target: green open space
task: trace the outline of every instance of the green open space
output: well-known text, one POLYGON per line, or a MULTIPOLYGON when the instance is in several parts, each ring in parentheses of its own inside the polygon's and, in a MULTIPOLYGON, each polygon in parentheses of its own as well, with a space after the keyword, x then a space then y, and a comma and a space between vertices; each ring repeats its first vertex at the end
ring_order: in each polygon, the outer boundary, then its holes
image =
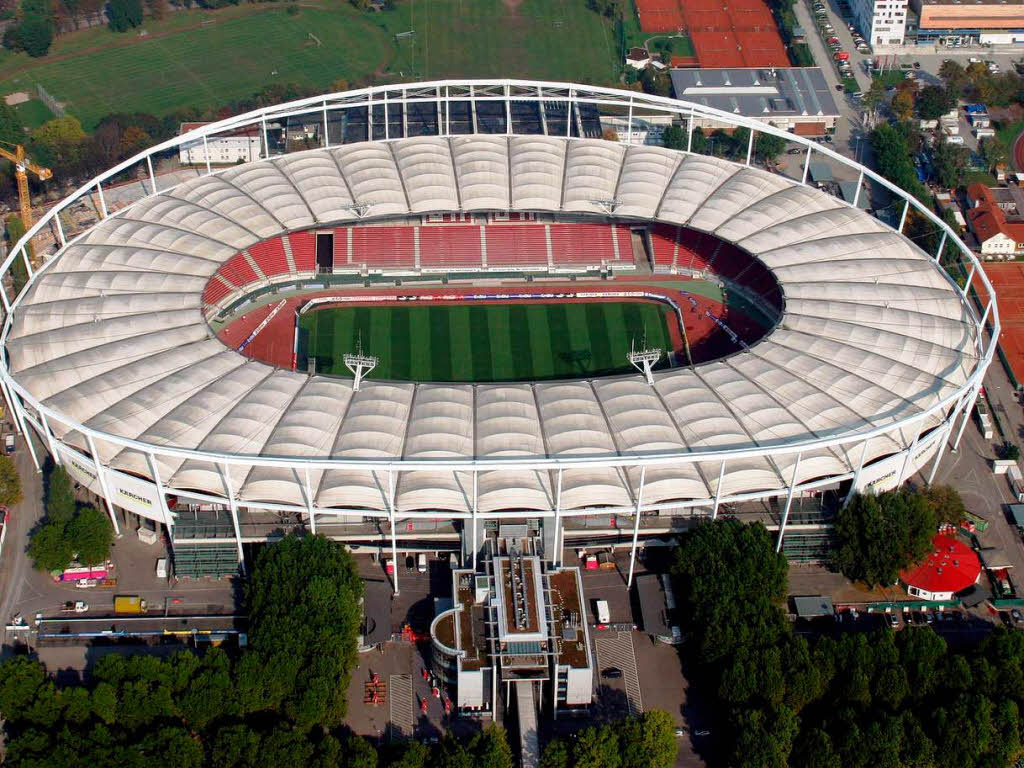
POLYGON ((370 377, 377 379, 452 382, 524 381, 604 375, 632 370, 627 358, 631 343, 670 350, 672 346, 668 323, 677 323, 674 313, 665 305, 645 301, 505 303, 367 306, 314 309, 301 316, 299 326, 299 369, 305 371, 309 357, 315 358, 318 373, 349 376, 342 357, 361 345, 364 353, 380 358, 370 377))
POLYGON ((22 90, 33 94, 39 83, 89 130, 105 115, 117 111, 141 111, 160 115, 185 106, 215 108, 275 83, 296 83, 328 91, 339 80, 360 83, 467 76, 536 78, 603 83, 613 82, 620 68, 613 24, 586 7, 586 0, 419 0, 397 3, 394 10, 377 13, 359 12, 346 0, 300 3, 298 15, 289 15, 282 5, 249 4, 212 11, 197 9, 172 13, 164 20, 145 19, 143 37, 138 30, 120 35, 99 27, 57 37, 47 58, 37 59, 7 51, 0 54, 0 95, 22 90), (396 33, 414 32, 397 39, 396 33))

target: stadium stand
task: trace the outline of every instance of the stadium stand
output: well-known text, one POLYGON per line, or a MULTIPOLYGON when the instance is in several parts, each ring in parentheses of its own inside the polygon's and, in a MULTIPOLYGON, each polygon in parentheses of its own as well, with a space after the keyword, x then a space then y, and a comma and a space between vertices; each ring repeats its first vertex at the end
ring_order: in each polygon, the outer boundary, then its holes
POLYGON ((676 262, 676 255, 678 244, 678 237, 679 227, 661 224, 656 224, 651 227, 650 238, 653 260, 653 267, 655 272, 669 272, 676 262))
POLYGON ((373 226, 369 227, 355 227, 350 230, 352 241, 352 263, 365 264, 369 267, 384 268, 412 268, 416 261, 414 228, 405 226, 373 226))
POLYGON ((548 251, 546 234, 544 225, 528 224, 515 226, 488 226, 485 230, 488 266, 497 266, 546 268, 548 264, 548 251))
POLYGON ((215 305, 221 301, 238 288, 229 282, 219 274, 213 277, 207 284, 204 290, 203 297, 203 302, 208 305, 215 305))
POLYGON ((431 267, 470 267, 478 269, 482 266, 481 231, 480 226, 447 224, 443 226, 425 226, 419 228, 420 266, 424 268, 431 267))
POLYGON ((303 272, 316 271, 316 237, 314 233, 308 232, 298 232, 285 236, 289 242, 294 261, 298 271, 303 272))
POLYGON ((579 224, 550 224, 552 252, 552 260, 555 265, 580 265, 597 266, 617 260, 612 238, 612 229, 606 225, 583 223, 579 224))
POLYGON ((290 269, 281 237, 265 241, 253 245, 248 248, 250 254, 259 266, 262 271, 268 278, 288 274, 290 269))
POLYGON ((241 286, 262 281, 261 278, 256 272, 248 261, 244 252, 242 252, 229 259, 220 269, 220 273, 232 283, 237 286, 241 286))

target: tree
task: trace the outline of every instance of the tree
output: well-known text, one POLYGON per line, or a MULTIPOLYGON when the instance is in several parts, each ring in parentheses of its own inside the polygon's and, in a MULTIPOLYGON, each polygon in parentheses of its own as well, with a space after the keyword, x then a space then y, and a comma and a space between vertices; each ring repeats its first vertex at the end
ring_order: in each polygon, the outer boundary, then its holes
POLYGON ((731 657, 741 645, 769 643, 778 636, 783 620, 779 607, 786 595, 787 565, 785 557, 776 551, 771 535, 761 524, 746 525, 734 520, 720 520, 699 524, 689 532, 676 550, 672 573, 677 583, 675 592, 687 625, 693 629, 690 639, 698 664, 717 663, 731 657), (756 574, 758 579, 740 578, 738 574, 756 574))
POLYGON ((758 133, 755 141, 754 150, 756 157, 762 161, 773 162, 784 151, 786 142, 783 138, 772 134, 764 133, 758 133))
POLYGON ((675 764, 678 753, 678 741, 675 735, 675 726, 670 714, 662 710, 655 709, 646 711, 641 719, 642 731, 642 749, 638 759, 632 762, 624 761, 626 768, 670 768, 675 764))
POLYGON ((44 522, 34 530, 30 538, 28 549, 28 553, 37 569, 48 572, 63 571, 72 560, 72 550, 70 544, 65 536, 63 525, 52 522, 44 522))
POLYGON ((968 75, 963 66, 951 59, 947 59, 941 64, 938 75, 945 81, 947 87, 954 98, 962 98, 969 81, 968 75))
POLYGON ((664 146, 669 149, 681 150, 685 150, 687 146, 687 137, 686 132, 681 126, 673 124, 665 128, 662 134, 662 141, 664 146))
POLYGON ((9 144, 23 143, 25 134, 23 125, 15 110, 0 99, 0 140, 9 144))
POLYGON ((950 188, 957 187, 962 183, 970 158, 970 152, 966 147, 960 146, 941 140, 936 146, 933 153, 933 162, 937 181, 943 186, 950 188))
POLYGON ((142 23, 143 9, 141 0, 110 0, 108 7, 109 28, 115 32, 124 32, 131 28, 137 27, 142 23))
POLYGON ((377 768, 378 762, 378 754, 371 744, 365 739, 359 736, 351 736, 343 743, 341 768, 377 768))
POLYGON ((840 509, 836 517, 835 530, 838 543, 835 556, 836 565, 849 579, 866 582, 869 586, 894 584, 901 570, 921 559, 931 551, 931 541, 937 526, 934 511, 922 493, 901 488, 878 495, 868 494, 856 494, 848 505, 840 509))
POLYGON ((620 768, 622 763, 618 740, 615 732, 609 726, 591 726, 579 732, 576 742, 573 748, 573 761, 576 766, 586 766, 586 768, 620 768))
POLYGON ((1005 146, 994 137, 990 138, 984 138, 980 140, 979 145, 980 152, 985 161, 987 169, 991 172, 994 172, 997 165, 1007 163, 1008 159, 1008 154, 1005 146))
POLYGON ((891 109, 898 120, 907 120, 913 115, 915 103, 914 91, 910 88, 902 88, 898 88, 891 101, 891 109))
POLYGON ((106 514, 93 507, 83 507, 66 527, 66 536, 72 551, 76 553, 78 560, 86 565, 100 565, 108 559, 113 538, 113 530, 109 519, 106 514))
POLYGON ((643 91, 648 94, 667 97, 671 95, 672 91, 671 80, 666 72, 660 72, 652 67, 648 67, 643 72, 641 76, 640 81, 643 91))
POLYGON ((1020 457, 1020 450, 1017 445, 1006 441, 999 448, 998 453, 1002 459, 1006 460, 1017 461, 1020 457))
MULTIPOLYGON (((19 294, 28 281, 28 272, 23 258, 19 255, 12 264, 11 270, 12 282, 15 293, 19 294)), ((8 249, 18 242, 24 235, 26 230, 20 216, 13 214, 8 217, 6 226, 8 245, 8 249)), ((31 241, 25 246, 30 261, 33 256, 31 241)))
POLYGON ((924 495, 934 514, 936 523, 945 523, 956 524, 963 520, 966 510, 963 500, 958 491, 950 485, 931 485, 924 490, 924 495))
POLYGON ((279 706, 300 726, 339 724, 344 718, 349 677, 356 661, 357 639, 362 618, 361 601, 364 587, 354 560, 345 547, 322 536, 299 537, 293 533, 274 546, 264 549, 255 565, 245 594, 250 621, 250 645, 267 667, 265 694, 270 708, 279 706))
POLYGON ((76 508, 73 483, 64 466, 55 466, 47 476, 45 502, 45 508, 47 519, 63 526, 70 522, 74 516, 76 508))
POLYGON ((87 138, 79 120, 73 117, 67 116, 53 119, 45 123, 32 133, 32 153, 37 161, 43 164, 72 172, 76 171, 82 156, 82 150, 87 138))
POLYGON ((507 732, 500 725, 492 724, 483 731, 475 736, 470 743, 469 750, 472 754, 474 768, 513 768, 514 762, 512 752, 507 739, 507 732))
POLYGON ((0 456, 0 506, 10 507, 19 504, 23 498, 20 476, 12 459, 7 456, 0 456))
POLYGON ((542 753, 540 763, 540 768, 568 768, 570 759, 568 747, 565 742, 559 739, 552 739, 545 747, 542 753))
POLYGON ((948 88, 935 85, 923 87, 917 96, 916 105, 918 117, 924 120, 936 120, 942 115, 953 109, 956 105, 956 100, 948 88))
POLYGON ((885 86, 882 80, 878 78, 873 78, 868 90, 864 94, 862 98, 862 104, 868 109, 873 112, 885 101, 885 86))

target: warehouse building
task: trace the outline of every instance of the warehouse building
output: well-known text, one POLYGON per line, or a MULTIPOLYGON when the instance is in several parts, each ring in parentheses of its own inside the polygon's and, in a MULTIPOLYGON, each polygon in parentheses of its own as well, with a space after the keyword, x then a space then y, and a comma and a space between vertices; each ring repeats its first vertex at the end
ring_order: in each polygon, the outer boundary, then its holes
MULTIPOLYGON (((839 111, 820 68, 741 68, 737 69, 675 69, 670 72, 675 97, 746 117, 755 118, 802 136, 822 136, 834 129, 839 116, 839 111)), ((698 119, 694 126, 707 130, 726 128, 724 123, 710 118, 698 119)))

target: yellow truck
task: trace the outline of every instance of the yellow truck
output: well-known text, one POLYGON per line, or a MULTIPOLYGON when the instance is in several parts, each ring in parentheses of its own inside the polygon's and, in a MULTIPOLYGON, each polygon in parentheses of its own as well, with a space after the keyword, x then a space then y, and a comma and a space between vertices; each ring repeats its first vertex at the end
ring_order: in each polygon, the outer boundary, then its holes
POLYGON ((120 595, 114 597, 114 610, 115 614, 141 614, 146 612, 147 608, 147 604, 146 600, 136 595, 120 595))

